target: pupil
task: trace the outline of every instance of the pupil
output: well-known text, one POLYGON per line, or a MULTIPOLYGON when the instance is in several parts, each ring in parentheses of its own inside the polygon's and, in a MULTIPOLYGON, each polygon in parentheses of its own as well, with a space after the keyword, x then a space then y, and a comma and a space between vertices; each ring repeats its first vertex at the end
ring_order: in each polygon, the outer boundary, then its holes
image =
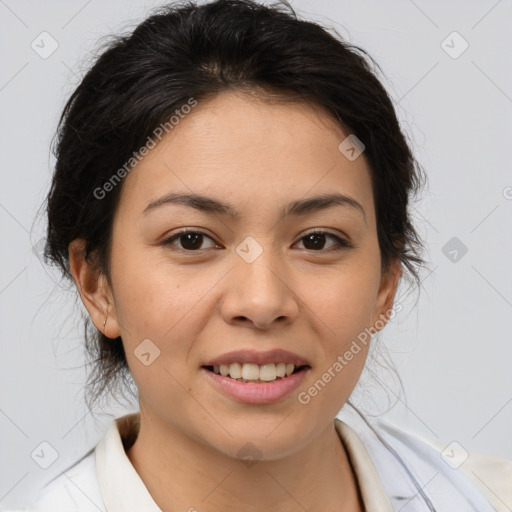
POLYGON ((306 248, 317 249, 321 249, 324 247, 325 243, 325 235, 323 234, 313 234, 315 233, 308 235, 305 237, 306 241, 312 242, 312 247, 307 247, 307 243, 305 242, 304 244, 306 248), (319 238, 324 239, 320 241, 319 242, 319 238))
POLYGON ((183 248, 190 250, 196 249, 200 247, 201 246, 202 238, 202 234, 196 233, 189 233, 181 236, 182 240, 182 244, 183 248), (183 238, 185 239, 185 243, 183 243, 183 238))
MULTIPOLYGON (((199 248, 201 245, 203 235, 199 233, 188 233, 181 236, 182 241, 182 245, 184 249, 193 250, 199 248), (186 241, 183 243, 183 239, 186 241)), ((313 233, 305 237, 305 241, 304 245, 309 249, 322 249, 325 244, 325 234, 317 234, 313 233), (310 247, 306 246, 310 243, 310 247)))

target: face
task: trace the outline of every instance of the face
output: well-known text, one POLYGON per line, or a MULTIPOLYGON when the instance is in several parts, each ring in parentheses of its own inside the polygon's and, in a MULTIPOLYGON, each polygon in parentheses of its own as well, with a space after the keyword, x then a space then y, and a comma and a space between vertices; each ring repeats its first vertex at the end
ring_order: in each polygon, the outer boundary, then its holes
MULTIPOLYGON (((225 454, 234 455, 248 440, 263 449, 265 459, 275 459, 310 443, 336 416, 355 386, 363 368, 369 344, 359 343, 359 351, 348 360, 344 356, 364 329, 373 326, 391 307, 399 272, 382 274, 369 168, 363 154, 352 162, 337 148, 348 135, 323 112, 306 104, 272 104, 231 91, 199 104, 126 176, 113 226, 107 333, 108 337, 122 336, 129 367, 140 394, 141 408, 156 422, 173 431, 183 433, 225 454), (292 389, 279 399, 257 401, 229 395, 205 365, 230 352, 248 350, 259 354, 276 349, 288 351, 308 363, 292 389), (172 201, 172 193, 209 197, 209 202, 172 201), (337 201, 303 203, 314 198, 337 195, 337 201), (320 378, 324 384, 308 392, 320 378)), ((97 326, 102 329, 104 314, 97 314, 88 307, 97 326)), ((283 363, 293 356, 278 356, 283 363)))

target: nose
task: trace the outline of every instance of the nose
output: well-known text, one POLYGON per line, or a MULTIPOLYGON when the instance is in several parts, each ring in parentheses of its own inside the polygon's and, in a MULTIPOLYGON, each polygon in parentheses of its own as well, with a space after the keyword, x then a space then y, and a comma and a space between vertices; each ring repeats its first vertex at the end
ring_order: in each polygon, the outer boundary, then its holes
POLYGON ((226 289, 221 304, 221 314, 226 322, 233 325, 246 325, 262 330, 271 329, 279 325, 284 326, 293 323, 299 314, 299 297, 293 292, 293 283, 283 264, 274 257, 269 249, 263 251, 256 261, 249 263, 236 255, 234 266, 225 282, 226 289))

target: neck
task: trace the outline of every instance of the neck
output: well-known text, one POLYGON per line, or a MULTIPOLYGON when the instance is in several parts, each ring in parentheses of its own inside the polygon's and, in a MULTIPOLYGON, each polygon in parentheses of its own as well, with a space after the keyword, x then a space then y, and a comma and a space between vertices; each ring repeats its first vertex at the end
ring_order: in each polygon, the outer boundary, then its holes
POLYGON ((331 510, 350 512, 359 512, 363 510, 356 480, 345 449, 332 422, 311 442, 291 455, 275 460, 260 460, 245 463, 240 460, 226 455, 196 439, 192 438, 178 428, 147 418, 141 407, 141 421, 138 435, 133 445, 127 449, 127 455, 157 505, 163 510, 181 510, 206 512, 243 510, 249 512, 258 512, 264 510, 277 510, 281 512, 289 512, 302 509, 312 512, 331 510))

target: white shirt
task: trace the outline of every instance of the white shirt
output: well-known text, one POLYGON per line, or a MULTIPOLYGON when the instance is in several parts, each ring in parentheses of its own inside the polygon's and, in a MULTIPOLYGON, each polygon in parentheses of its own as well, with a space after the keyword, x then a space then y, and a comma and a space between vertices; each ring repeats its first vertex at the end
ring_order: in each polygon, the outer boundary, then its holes
MULTIPOLYGON (((351 408, 345 406, 334 425, 346 449, 360 488, 365 510, 369 512, 425 512, 434 510, 438 512, 510 512, 512 508, 512 462, 498 457, 471 453, 465 462, 457 469, 452 468, 441 456, 442 446, 404 431, 386 422, 376 421, 368 423, 351 408), (413 484, 416 479, 418 487, 413 484), (394 451, 401 462, 394 455, 394 451)), ((113 421, 103 439, 89 452, 70 468, 56 477, 40 490, 27 512, 161 512, 127 456, 123 443, 132 444, 138 432, 140 413, 126 415, 113 421)))

